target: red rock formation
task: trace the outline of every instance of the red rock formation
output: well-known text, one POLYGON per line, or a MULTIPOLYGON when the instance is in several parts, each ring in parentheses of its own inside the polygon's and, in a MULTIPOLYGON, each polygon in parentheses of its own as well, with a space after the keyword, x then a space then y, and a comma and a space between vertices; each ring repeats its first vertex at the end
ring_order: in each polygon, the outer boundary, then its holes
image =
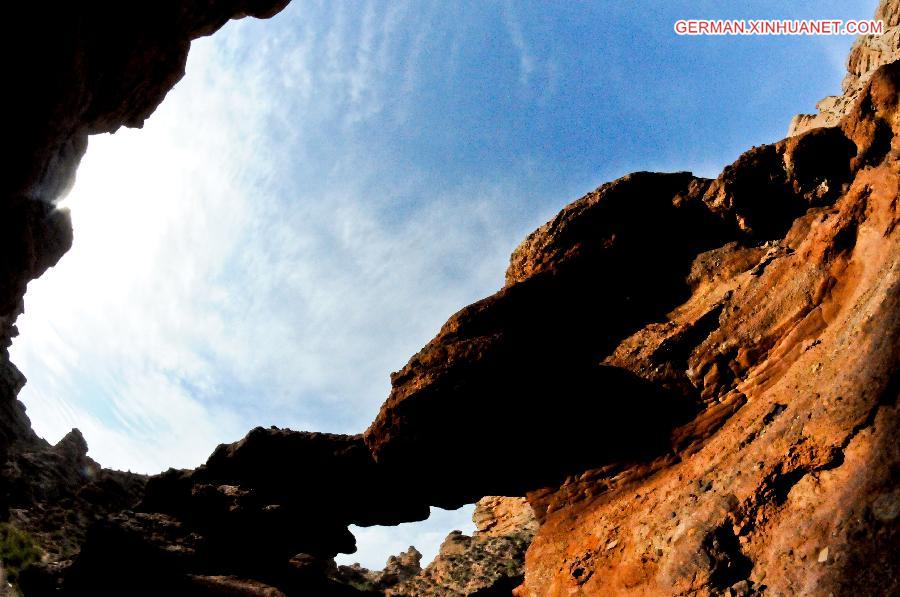
MULTIPOLYGON (((689 279, 692 295, 660 320, 620 340, 603 363, 628 369, 648 379, 671 384, 682 376, 713 404, 739 400, 744 404, 704 443, 682 448, 679 431, 673 434, 674 453, 639 467, 618 466, 586 472, 559 487, 529 494, 543 523, 527 555, 526 580, 518 595, 713 594, 728 589, 737 594, 755 594, 765 587, 774 594, 881 594, 898 590, 897 463, 897 362, 900 351, 900 239, 896 230, 900 184, 898 95, 900 62, 878 69, 840 128, 820 130, 746 153, 704 191, 704 202, 736 208, 729 185, 746 174, 787 182, 796 194, 810 196, 809 208, 790 221, 790 228, 760 246, 732 243, 696 256, 689 279), (802 172, 831 159, 836 160, 820 173, 802 172), (847 156, 842 139, 851 141, 858 150, 847 156), (777 161, 759 161, 759 155, 779 156, 777 161), (824 172, 841 174, 829 181, 824 172)), ((557 234, 552 226, 542 230, 548 245, 557 234)), ((532 252, 533 240, 519 251, 532 252)))
MULTIPOLYGON (((63 593, 194 594, 200 595, 359 594, 357 588, 336 582, 331 555, 354 548, 348 524, 392 524, 426 517, 430 505, 457 506, 490 495, 526 495, 541 525, 526 556, 526 575, 517 595, 698 594, 870 594, 898 592, 897 375, 900 336, 898 223, 900 61, 872 70, 868 50, 858 49, 859 82, 834 128, 813 129, 778 143, 752 148, 713 181, 686 173, 629 175, 579 199, 526 239, 513 255, 503 290, 460 311, 392 380, 392 392, 365 435, 345 436, 258 429, 236 444, 221 447, 196 471, 171 471, 149 481, 141 506, 95 523, 77 560, 31 578, 38 593, 62 583, 63 593)), ((211 32, 232 15, 270 13, 283 3, 164 2, 88 9, 67 8, 51 19, 49 54, 34 52, 43 69, 12 73, 39 91, 43 104, 19 100, 24 117, 11 128, 19 162, 4 182, 3 219, 10 251, 3 252, 0 314, 8 338, 25 282, 56 261, 68 243, 68 222, 48 201, 66 186, 89 133, 140 124, 182 72, 189 39, 211 32)), ((28 420, 10 397, 0 415, 6 437, 29 437, 28 420)), ((448 560, 489 544, 454 534, 444 550, 448 560)), ((0 388, 13 397, 23 381, 18 371, 0 367, 0 388)), ((448 568, 433 567, 427 591, 439 585, 448 568)), ((499 515, 490 517, 506 536, 518 532, 499 515)), ((471 586, 450 579, 447 588, 463 593, 471 586)), ((896 11, 896 1, 886 0, 881 10, 896 11)), ((73 453, 71 439, 58 452, 73 453)), ((31 49, 41 40, 20 39, 31 49)))

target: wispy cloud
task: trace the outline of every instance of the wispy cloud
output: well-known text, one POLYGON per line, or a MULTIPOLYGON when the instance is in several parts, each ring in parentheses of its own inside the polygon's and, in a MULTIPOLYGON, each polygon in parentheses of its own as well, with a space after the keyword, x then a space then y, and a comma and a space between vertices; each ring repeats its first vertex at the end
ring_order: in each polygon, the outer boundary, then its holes
POLYGON ((532 75, 535 69, 535 59, 530 50, 527 43, 520 23, 515 13, 515 6, 510 0, 504 4, 504 8, 502 12, 504 22, 506 26, 510 41, 518 54, 519 62, 519 82, 524 86, 528 86, 532 75))
POLYGON ((273 34, 280 47, 265 42, 253 20, 231 25, 217 37, 195 42, 186 76, 144 128, 94 138, 67 204, 73 210, 76 244, 57 267, 31 286, 14 357, 32 380, 23 394, 41 433, 58 438, 72 425, 95 426, 91 452, 105 464, 150 471, 198 464, 218 441, 234 440, 256 423, 351 432, 364 428, 388 392, 388 375, 428 340, 449 313, 500 285, 505 260, 520 231, 504 223, 505 200, 517 190, 503 181, 435 189, 414 168, 395 178, 383 176, 383 156, 371 154, 372 146, 344 133, 339 146, 327 138, 347 125, 335 107, 319 105, 322 95, 371 119, 384 105, 382 75, 422 49, 389 45, 407 10, 399 6, 381 14, 370 4, 360 20, 351 24, 343 9, 324 15, 325 29, 284 20, 273 34), (103 427, 133 448, 103 450, 103 427), (264 68, 266 61, 277 55, 281 69, 264 68))

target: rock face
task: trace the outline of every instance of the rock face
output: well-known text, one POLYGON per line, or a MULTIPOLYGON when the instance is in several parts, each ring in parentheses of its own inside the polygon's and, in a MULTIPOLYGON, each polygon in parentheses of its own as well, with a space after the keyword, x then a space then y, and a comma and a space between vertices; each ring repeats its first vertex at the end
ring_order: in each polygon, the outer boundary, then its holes
POLYGON ((387 595, 417 597, 433 596, 508 595, 523 580, 525 552, 537 529, 537 522, 530 504, 523 498, 488 496, 477 502, 473 517, 477 530, 470 538, 459 531, 452 531, 443 542, 435 559, 423 570, 420 565, 421 555, 413 546, 406 552, 389 558, 385 570, 372 572, 359 566, 341 566, 331 573, 331 578, 354 587, 387 595))
MULTIPOLYGON (((735 224, 711 212, 702 201, 702 185, 688 173, 666 174, 637 173, 603 186, 549 224, 569 246, 555 254, 534 252, 532 260, 520 251, 514 254, 505 289, 455 314, 436 337, 392 377, 393 391, 364 437, 378 464, 394 469, 423 470, 419 483, 430 503, 452 508, 485 495, 522 495, 528 490, 561 482, 566 476, 609 462, 645 459, 669 450, 669 436, 675 427, 690 423, 706 406, 699 395, 648 381, 623 368, 603 365, 601 360, 617 338, 629 334, 665 314, 690 294, 685 280, 694 254, 718 246, 730 238, 735 224), (484 431, 465 442, 454 441, 459 429, 464 429, 475 411, 484 431), (448 474, 458 480, 449 488, 440 475, 448 474)), ((541 242, 533 235, 525 244, 541 242)))
POLYGON ((78 553, 90 525, 138 502, 143 492, 146 476, 104 469, 87 456, 88 446, 78 429, 74 429, 54 446, 50 446, 41 440, 23 450, 21 442, 13 447, 1 472, 9 490, 5 497, 9 511, 9 525, 28 536, 42 552, 42 561, 23 571, 18 580, 21 586, 28 587, 34 578, 46 576, 46 571, 64 567, 78 553))
MULTIPOLYGON (((897 526, 895 517, 874 514, 896 499, 897 433, 897 366, 900 325, 900 239, 896 229, 900 183, 898 89, 900 85, 900 62, 878 69, 839 128, 813 130, 777 144, 749 151, 715 181, 701 183, 704 204, 748 222, 782 223, 763 234, 739 232, 734 241, 696 255, 688 278, 692 295, 660 320, 622 338, 602 361, 664 384, 688 384, 715 403, 738 399, 743 404, 708 440, 682 451, 673 440, 673 453, 641 467, 612 466, 586 472, 557 488, 532 492, 529 497, 543 523, 527 555, 526 580, 518 595, 758 593, 765 587, 774 594, 878 594, 897 590, 897 526), (737 195, 751 179, 767 183, 748 196, 763 210, 782 183, 788 185, 778 204, 805 196, 808 205, 800 214, 756 213, 750 221, 742 217, 737 195)), ((560 246, 549 257, 566 253, 556 220, 520 249, 530 255, 535 247, 560 246)), ((548 261, 542 256, 526 258, 528 262, 548 261)))
POLYGON ((863 91, 871 75, 881 66, 900 59, 900 0, 881 0, 874 19, 884 21, 884 32, 880 35, 872 35, 860 36, 853 45, 847 63, 847 74, 842 83, 843 94, 839 96, 829 96, 821 100, 816 106, 818 114, 800 114, 794 117, 789 127, 788 136, 793 136, 818 127, 835 126, 850 112, 863 91))
POLYGON ((340 583, 349 585, 363 591, 370 591, 381 594, 398 585, 422 573, 421 561, 422 555, 414 546, 410 546, 407 551, 389 557, 384 569, 380 571, 371 571, 362 567, 357 563, 351 566, 338 566, 330 574, 331 578, 340 583))
POLYGON ((457 483, 441 492, 436 479, 422 478, 427 500, 465 500, 481 491, 518 493, 525 488, 542 524, 528 553, 523 595, 681 594, 750 593, 767 587, 778 594, 877 593, 897 567, 897 524, 874 515, 896 499, 896 418, 900 244, 897 234, 900 62, 876 70, 839 128, 819 129, 745 153, 714 181, 683 174, 636 174, 607 185, 571 204, 514 252, 503 291, 455 314, 436 337, 393 379, 393 391, 365 437, 379 465, 420 470, 429 466, 459 474, 457 483), (451 441, 472 411, 489 432, 461 448, 451 441), (554 474, 572 474, 562 485, 550 485, 554 474))
MULTIPOLYGON (((35 437, 14 395, 25 381, 4 357, 26 282, 57 260, 72 238, 67 218, 51 202, 67 184, 90 133, 140 124, 180 76, 190 38, 210 33, 232 16, 272 14, 283 2, 130 3, 122 27, 101 7, 63 9, 47 29, 53 52, 34 54, 41 69, 12 73, 39 91, 43 103, 20 106, 26 116, 11 128, 20 163, 4 181, 1 225, 9 227, 0 300, 5 350, 0 365, 0 431, 8 464, 2 493, 21 525, 39 525, 52 503, 67 511, 87 511, 98 478, 123 489, 102 494, 77 558, 39 568, 22 581, 30 594, 352 595, 369 594, 422 595, 507 594, 528 595, 890 594, 900 592, 897 393, 900 349, 900 112, 900 66, 875 39, 854 47, 846 96, 824 128, 799 120, 785 141, 750 149, 713 181, 684 173, 636 173, 602 186, 564 209, 513 252, 503 289, 453 315, 434 339, 392 377, 392 391, 372 425, 362 435, 346 436, 258 428, 236 444, 220 446, 196 471, 169 471, 147 481, 140 503, 128 506, 141 480, 98 471, 75 432, 52 448, 35 437), (455 507, 480 500, 473 538, 451 532, 436 560, 423 569, 415 548, 394 558, 381 573, 334 565, 333 555, 355 549, 348 525, 394 524, 426 518, 430 506, 455 507)), ((897 1, 882 2, 880 17, 897 26, 897 1)))
POLYGON ((442 544, 436 557, 421 573, 385 590, 385 594, 410 597, 427 596, 507 595, 523 580, 525 553, 533 538, 538 525, 530 505, 525 499, 490 496, 478 501, 473 516, 477 531, 469 538, 458 531, 451 532, 442 544))

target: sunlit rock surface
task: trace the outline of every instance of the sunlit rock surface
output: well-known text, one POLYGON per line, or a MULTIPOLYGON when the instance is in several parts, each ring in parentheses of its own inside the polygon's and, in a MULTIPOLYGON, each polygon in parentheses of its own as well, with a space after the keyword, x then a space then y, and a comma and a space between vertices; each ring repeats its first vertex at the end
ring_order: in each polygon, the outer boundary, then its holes
POLYGON ((847 61, 847 74, 842 83, 843 94, 839 96, 829 96, 820 100, 816 106, 818 112, 814 114, 797 114, 790 124, 788 135, 793 136, 814 128, 828 126, 837 126, 842 118, 850 112, 862 93, 871 75, 881 66, 900 59, 900 0, 882 0, 875 14, 875 19, 884 21, 884 34, 860 36, 853 45, 847 61))
POLYGON ((524 573, 524 556, 538 526, 531 505, 524 498, 489 496, 477 502, 473 515, 477 531, 470 537, 458 531, 452 531, 443 542, 435 559, 423 569, 421 565, 421 555, 413 546, 406 552, 391 557, 382 571, 370 571, 357 565, 339 567, 330 573, 333 579, 359 589, 397 596, 422 596, 507 595, 522 581, 524 573))
POLYGON ((705 442, 682 448, 680 431, 673 434, 672 452, 636 467, 621 463, 575 475, 559 488, 535 491, 529 495, 542 524, 526 558, 526 581, 518 595, 619 594, 756 594, 766 590, 776 594, 876 594, 897 589, 897 516, 883 513, 898 498, 895 471, 898 461, 896 404, 900 284, 897 222, 900 181, 897 97, 900 63, 894 63, 873 75, 855 107, 838 128, 812 131, 775 145, 751 150, 705 188, 704 201, 754 228, 754 222, 766 222, 766 234, 739 235, 735 241, 696 255, 688 279, 692 295, 659 320, 621 339, 602 362, 631 370, 650 380, 695 388, 713 409, 738 399, 741 405, 705 442), (736 195, 747 180, 762 180, 772 187, 753 193, 753 219, 742 216, 736 195), (768 217, 763 203, 783 183, 785 191, 768 217), (788 200, 808 203, 799 213, 778 213, 788 200), (849 140, 855 148, 849 154, 842 149, 849 140), (814 173, 803 169, 828 165, 814 173))

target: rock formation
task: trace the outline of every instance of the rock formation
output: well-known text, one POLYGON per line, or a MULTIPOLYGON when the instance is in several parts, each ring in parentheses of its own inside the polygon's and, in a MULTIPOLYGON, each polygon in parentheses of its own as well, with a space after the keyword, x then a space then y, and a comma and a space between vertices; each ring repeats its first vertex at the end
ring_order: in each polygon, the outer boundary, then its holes
POLYGON ((508 595, 524 579, 524 557, 538 527, 532 508, 525 499, 490 496, 478 501, 473 516, 477 531, 469 538, 458 531, 451 532, 442 544, 436 558, 420 573, 385 590, 386 595, 414 597, 437 596, 460 597, 470 595, 508 595))
MULTIPOLYGON (((146 479, 143 475, 103 469, 87 455, 88 445, 78 429, 74 429, 53 447, 44 443, 23 449, 18 444, 1 472, 9 490, 6 498, 9 509, 9 525, 31 538, 41 551, 42 562, 34 564, 53 570, 66 565, 78 552, 90 525, 135 504, 141 497, 146 479)), ((28 575, 45 574, 34 569, 25 569, 19 582, 26 585, 30 582, 28 575)))
POLYGON ((851 110, 863 91, 871 75, 881 66, 900 59, 900 0, 883 0, 876 10, 875 19, 884 22, 884 34, 860 36, 853 45, 847 63, 847 74, 842 82, 843 94, 839 96, 829 96, 820 100, 816 106, 818 114, 799 114, 794 117, 789 127, 788 136, 793 136, 818 127, 835 127, 851 110))
POLYGON ((420 565, 421 555, 413 546, 405 553, 390 557, 384 570, 373 572, 357 565, 339 567, 329 575, 335 580, 358 589, 396 596, 423 597, 428 596, 509 595, 514 587, 520 584, 524 575, 524 556, 538 526, 532 508, 524 498, 489 496, 478 501, 473 516, 477 531, 470 537, 453 530, 443 542, 435 559, 423 570, 420 565))
MULTIPOLYGON (((528 496, 543 523, 527 556, 525 582, 518 595, 589 594, 712 594, 728 590, 738 594, 756 594, 766 587, 776 594, 877 594, 887 586, 897 589, 897 521, 880 513, 897 500, 897 382, 900 244, 896 229, 900 183, 898 94, 900 62, 878 69, 839 128, 816 129, 774 145, 751 150, 700 191, 706 205, 748 223, 731 242, 696 255, 687 279, 692 295, 658 321, 622 338, 602 361, 669 385, 686 381, 714 404, 738 400, 742 405, 705 443, 679 449, 679 433, 673 434, 673 452, 645 465, 605 467, 574 477, 558 488, 533 492, 528 496), (778 204, 805 197, 809 203, 799 214, 758 213, 749 220, 742 216, 737 194, 747 188, 757 209, 777 196, 780 183, 788 185, 778 204), (753 222, 762 219, 780 226, 758 235, 753 222)), ((553 242, 558 226, 539 233, 553 242)))
MULTIPOLYGON (((259 428, 237 444, 221 447, 196 471, 172 471, 150 481, 142 506, 99 525, 64 580, 76 593, 100 577, 114 589, 136 577, 196 591, 198 579, 243 578, 286 593, 351 591, 334 584, 329 556, 353 548, 346 524, 388 524, 424 518, 428 505, 455 506, 491 493, 527 494, 541 524, 528 552, 522 595, 759 593, 765 586, 776 593, 872 592, 883 587, 897 566, 896 415, 898 336, 898 93, 900 62, 879 68, 840 127, 816 130, 747 152, 714 181, 685 174, 630 174, 572 203, 514 252, 504 290, 455 314, 436 337, 394 377, 391 395, 365 436, 333 436, 259 428), (464 414, 477 411, 486 432, 458 441, 464 414)), ((473 541, 454 535, 444 547, 447 556, 470 550, 473 541)), ((406 585, 427 593, 428 579, 416 575, 406 585)), ((429 579, 444 579, 433 566, 429 579)))
MULTIPOLYGON (((513 590, 519 597, 552 595, 889 594, 900 592, 897 392, 900 348, 900 112, 900 61, 890 62, 893 36, 854 45, 845 96, 820 117, 795 120, 788 140, 749 149, 713 181, 685 173, 636 173, 607 184, 569 205, 515 249, 502 290, 458 312, 392 380, 391 394, 364 434, 348 436, 257 428, 236 444, 219 446, 204 466, 191 471, 172 470, 148 480, 139 503, 92 523, 76 558, 34 568, 21 585, 31 594, 232 595, 486 594, 513 590), (334 565, 333 555, 355 549, 348 525, 394 524, 427 518, 430 506, 455 507, 480 500, 473 538, 452 532, 437 559, 423 570, 415 549, 395 558, 379 573, 334 565)), ((140 4, 128 36, 107 37, 109 13, 90 14, 80 34, 60 35, 58 56, 47 58, 47 80, 34 81, 46 104, 27 108, 42 116, 16 124, 23 165, 5 183, 5 285, 0 290, 6 345, 26 282, 55 261, 71 240, 67 219, 49 202, 66 184, 89 133, 141 122, 180 75, 190 37, 210 33, 230 16, 271 14, 281 3, 208 2, 184 5, 140 4)), ((0 387, 5 393, 1 438, 19 447, 7 455, 10 463, 87 462, 82 438, 74 434, 52 449, 36 439, 14 397, 24 380, 11 365, 0 367, 0 387)), ((14 506, 17 487, 56 495, 45 479, 80 484, 73 500, 88 498, 69 464, 31 486, 4 474, 7 500, 14 506)), ((109 512, 124 504, 139 480, 122 477, 125 494, 104 503, 109 512)), ((878 16, 897 27, 898 2, 884 0, 878 16)))

